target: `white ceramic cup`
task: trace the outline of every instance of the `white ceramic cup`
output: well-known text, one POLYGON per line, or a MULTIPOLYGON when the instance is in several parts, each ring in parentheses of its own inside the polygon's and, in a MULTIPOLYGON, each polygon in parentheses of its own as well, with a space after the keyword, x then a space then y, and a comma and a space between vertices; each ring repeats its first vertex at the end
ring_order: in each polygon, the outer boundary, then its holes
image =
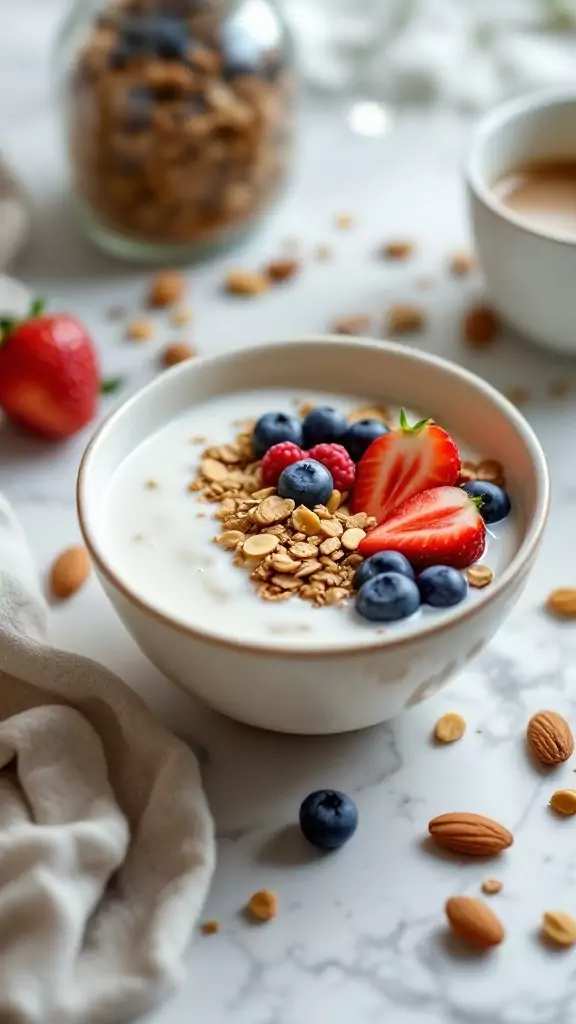
POLYGON ((476 247, 490 302, 514 329, 539 344, 553 349, 576 354, 576 242, 568 236, 539 229, 516 213, 507 209, 494 193, 494 184, 505 175, 527 164, 556 159, 576 158, 576 89, 569 92, 539 92, 504 104, 483 119, 473 142, 467 168, 467 181, 476 247))
POLYGON ((505 618, 520 593, 535 558, 547 514, 549 484, 545 459, 536 436, 519 412, 489 384, 456 365, 390 342, 327 336, 274 343, 186 362, 166 372, 130 399, 101 426, 84 455, 78 482, 78 507, 81 527, 103 587, 121 618, 145 654, 168 677, 224 713, 246 723, 278 731, 315 734, 344 732, 379 723, 431 695, 485 645, 505 618), (180 622, 143 599, 120 574, 108 552, 102 508, 110 476, 141 441, 195 403, 241 390, 270 387, 293 387, 296 394, 320 390, 365 396, 367 403, 386 401, 430 414, 464 444, 502 463, 522 528, 518 551, 499 577, 474 600, 462 603, 428 624, 418 622, 400 636, 391 628, 375 633, 371 644, 335 633, 332 643, 298 649, 284 646, 281 639, 250 642, 223 635, 222 631, 180 622))

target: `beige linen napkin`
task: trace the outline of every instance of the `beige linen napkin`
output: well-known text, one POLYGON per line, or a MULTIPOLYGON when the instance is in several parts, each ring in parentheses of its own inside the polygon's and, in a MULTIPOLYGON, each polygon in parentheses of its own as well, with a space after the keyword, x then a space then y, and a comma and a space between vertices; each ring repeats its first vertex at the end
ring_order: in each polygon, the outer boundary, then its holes
POLYGON ((7 502, 0 495, 0 1021, 4 1024, 112 1024, 132 1018, 168 993, 181 974, 183 956, 208 889, 214 862, 213 828, 196 761, 189 748, 158 724, 142 701, 109 671, 88 659, 53 648, 46 639, 47 614, 25 538, 7 502))

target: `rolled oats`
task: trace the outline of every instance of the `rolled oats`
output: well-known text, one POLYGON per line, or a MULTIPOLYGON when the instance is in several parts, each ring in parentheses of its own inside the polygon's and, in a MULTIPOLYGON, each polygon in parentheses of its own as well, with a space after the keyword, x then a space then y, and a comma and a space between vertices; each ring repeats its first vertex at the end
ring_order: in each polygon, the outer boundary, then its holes
POLYGON ((244 540, 243 549, 244 553, 252 557, 264 557, 272 553, 278 545, 278 538, 268 534, 256 534, 248 537, 244 540))
POLYGON ((329 537, 319 545, 319 549, 322 554, 328 556, 330 555, 341 547, 341 539, 337 536, 329 537))
POLYGON ((285 499, 275 495, 270 495, 257 506, 255 512, 255 521, 262 525, 269 525, 281 522, 289 517, 294 510, 295 506, 295 502, 290 499, 285 499))
POLYGON ((245 541, 245 534, 238 530, 227 530, 215 538, 216 542, 228 550, 235 550, 239 545, 245 541))
POLYGON ((309 538, 317 533, 321 528, 321 522, 317 514, 303 505, 301 505, 293 511, 292 522, 296 530, 305 533, 309 538))
POLYGON ((299 579, 292 575, 283 573, 279 573, 272 577, 272 583, 284 590, 299 590, 301 585, 299 579))
POLYGON ((322 568, 321 562, 316 559, 312 558, 313 559, 305 560, 297 571, 296 575, 299 579, 311 576, 322 568))
POLYGON ((331 519, 333 518, 321 522, 321 532, 328 537, 333 538, 341 537, 343 530, 343 524, 337 519, 331 519))
POLYGON ((341 540, 342 546, 348 550, 355 551, 366 535, 366 533, 363 529, 357 528, 352 528, 350 529, 346 529, 343 534, 341 540))
POLYGON ((299 559, 304 559, 314 557, 316 553, 316 549, 314 545, 303 542, 297 542, 290 547, 289 550, 290 554, 299 559))
POLYGON ((205 479, 212 482, 220 482, 228 477, 228 469, 223 463, 211 457, 203 458, 201 465, 201 472, 205 479))

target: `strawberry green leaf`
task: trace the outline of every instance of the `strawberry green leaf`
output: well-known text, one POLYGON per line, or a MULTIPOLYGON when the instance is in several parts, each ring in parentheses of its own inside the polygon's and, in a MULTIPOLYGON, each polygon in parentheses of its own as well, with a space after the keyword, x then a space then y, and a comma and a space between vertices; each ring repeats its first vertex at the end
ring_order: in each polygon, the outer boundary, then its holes
POLYGON ((46 301, 40 297, 36 297, 31 303, 29 311, 29 318, 33 318, 38 316, 42 314, 44 310, 46 305, 46 301))
POLYGON ((412 433, 419 433, 430 421, 429 417, 422 419, 412 426, 409 425, 407 419, 405 410, 401 408, 400 412, 399 421, 400 429, 405 432, 412 433))
POLYGON ((112 394, 119 390, 124 385, 124 378, 119 377, 102 380, 100 384, 100 394, 105 395, 112 394))

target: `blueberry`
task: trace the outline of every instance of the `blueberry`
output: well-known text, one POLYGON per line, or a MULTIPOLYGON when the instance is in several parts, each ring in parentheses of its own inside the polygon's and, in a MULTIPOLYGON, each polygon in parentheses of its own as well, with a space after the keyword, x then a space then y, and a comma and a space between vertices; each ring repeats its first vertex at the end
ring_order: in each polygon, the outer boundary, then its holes
POLYGON ((447 566, 439 565, 426 568, 418 578, 418 585, 422 601, 434 607, 450 607, 458 604, 467 596, 468 586, 465 578, 457 569, 447 566))
POLYGON ((361 563, 356 572, 354 579, 354 589, 359 590, 370 579, 378 575, 391 572, 401 574, 412 580, 414 579, 414 571, 405 556, 400 553, 391 550, 378 552, 361 563))
POLYGON ((281 474, 278 483, 278 493, 281 497, 293 499, 298 506, 302 504, 311 509, 316 505, 327 503, 333 489, 333 479, 329 470, 315 460, 307 459, 292 464, 285 468, 281 474))
POLYGON ((333 790, 320 790, 310 794, 302 803, 299 814, 300 827, 307 840, 314 845, 325 850, 332 850, 343 846, 355 833, 358 823, 358 813, 355 803, 347 796, 341 792, 333 790))
POLYGON ((360 615, 373 621, 390 622, 405 618, 415 613, 420 604, 420 594, 415 582, 406 576, 396 572, 388 572, 373 577, 366 582, 358 593, 356 599, 356 608, 360 615))
POLYGON ((377 438, 389 432, 389 428, 382 421, 375 419, 364 419, 352 424, 341 438, 339 442, 345 447, 354 462, 358 462, 362 457, 372 442, 377 438))
POLYGON ((256 457, 261 458, 271 446, 284 441, 290 441, 300 446, 302 445, 302 428, 300 422, 296 417, 280 412, 270 412, 261 416, 254 427, 253 436, 253 446, 256 457))
POLYGON ((506 491, 494 484, 484 481, 477 480, 466 483, 462 488, 473 498, 481 498, 479 509, 480 514, 486 523, 490 524, 498 522, 507 517, 511 509, 510 499, 506 491))
POLYGON ((309 448, 321 443, 337 443, 348 428, 348 423, 343 414, 328 406, 320 406, 311 410, 305 418, 303 424, 303 434, 305 447, 309 448))

